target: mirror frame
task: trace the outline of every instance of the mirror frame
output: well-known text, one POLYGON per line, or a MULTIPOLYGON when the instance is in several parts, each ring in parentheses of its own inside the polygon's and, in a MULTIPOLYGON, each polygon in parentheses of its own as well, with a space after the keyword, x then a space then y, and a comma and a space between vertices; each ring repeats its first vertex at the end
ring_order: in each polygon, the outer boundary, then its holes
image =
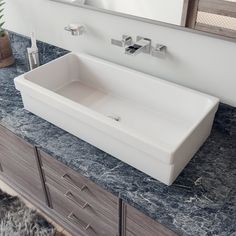
MULTIPOLYGON (((179 30, 196 34, 198 34, 211 37, 220 39, 233 42, 236 42, 236 38, 232 37, 229 37, 212 33, 210 32, 202 31, 191 28, 185 27, 186 26, 176 25, 159 21, 141 17, 136 16, 114 11, 98 8, 92 6, 79 4, 71 3, 68 2, 63 0, 49 0, 51 1, 68 5, 86 9, 89 10, 101 12, 106 14, 113 15, 121 17, 123 17, 137 21, 141 21, 142 22, 160 26, 179 30)), ((186 16, 185 16, 181 18, 187 17, 187 12, 188 4, 189 0, 184 0, 184 4, 183 8, 186 12, 186 16)), ((182 24, 183 20, 182 18, 181 22, 182 24)))

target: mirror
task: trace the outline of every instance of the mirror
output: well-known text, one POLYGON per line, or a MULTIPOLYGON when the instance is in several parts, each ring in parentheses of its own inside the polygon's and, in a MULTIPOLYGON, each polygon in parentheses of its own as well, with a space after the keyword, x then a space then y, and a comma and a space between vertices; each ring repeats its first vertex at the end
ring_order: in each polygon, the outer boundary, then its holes
POLYGON ((52 0, 55 1, 60 2, 86 8, 94 10, 98 10, 107 13, 122 16, 155 24, 159 24, 163 23, 170 26, 183 27, 224 36, 232 39, 236 39, 236 0, 52 0))
POLYGON ((167 23, 179 25, 181 24, 181 20, 184 0, 138 0, 85 0, 82 4, 93 7, 121 13, 129 15, 136 16, 152 20, 165 22, 167 23), (147 2, 148 1, 148 5, 147 2))

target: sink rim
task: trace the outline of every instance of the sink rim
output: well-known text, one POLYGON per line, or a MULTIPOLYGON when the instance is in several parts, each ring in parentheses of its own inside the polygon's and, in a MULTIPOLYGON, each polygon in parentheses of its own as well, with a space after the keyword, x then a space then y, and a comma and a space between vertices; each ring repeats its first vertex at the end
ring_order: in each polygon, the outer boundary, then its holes
MULTIPOLYGON (((127 70, 133 73, 137 73, 146 79, 150 79, 153 81, 157 80, 162 83, 192 92, 203 96, 211 102, 211 106, 208 107, 207 110, 198 121, 193 124, 184 135, 184 138, 180 140, 178 144, 172 149, 168 146, 168 148, 163 140, 158 140, 158 142, 152 142, 131 132, 122 126, 119 122, 115 122, 108 117, 85 106, 61 95, 56 93, 56 92, 39 85, 31 81, 26 77, 32 73, 32 70, 23 75, 18 76, 15 80, 15 82, 17 89, 23 91, 21 85, 21 90, 18 86, 18 82, 31 89, 31 92, 36 89, 38 93, 39 93, 55 101, 63 104, 63 106, 71 109, 77 112, 81 112, 85 115, 90 117, 93 121, 88 124, 94 128, 98 129, 96 123, 99 122, 104 125, 108 126, 111 129, 116 129, 117 131, 129 136, 131 138, 137 140, 142 143, 149 148, 157 149, 167 156, 169 158, 160 158, 153 155, 154 151, 150 154, 149 150, 148 152, 143 148, 138 147, 134 145, 132 146, 141 151, 150 155, 154 158, 160 161, 165 164, 174 164, 174 154, 188 138, 190 134, 194 131, 207 115, 217 109, 217 104, 219 103, 219 99, 210 95, 205 94, 200 92, 159 78, 145 73, 134 70, 124 66, 107 61, 103 59, 82 53, 76 53, 72 52, 64 56, 56 59, 40 67, 35 69, 34 71, 40 70, 44 67, 56 62, 57 60, 61 60, 66 57, 73 55, 80 57, 85 57, 93 60, 95 59, 100 62, 119 69, 127 70)), ((121 139, 117 138, 117 135, 112 135, 112 132, 109 132, 105 129, 100 129, 98 130, 110 136, 123 142, 127 145, 132 145, 127 142, 125 142, 121 139)), ((65 112, 65 110, 61 109, 61 112, 65 112)), ((77 117, 81 122, 85 122, 83 121, 77 117)), ((72 114, 67 113, 68 116, 72 114)))

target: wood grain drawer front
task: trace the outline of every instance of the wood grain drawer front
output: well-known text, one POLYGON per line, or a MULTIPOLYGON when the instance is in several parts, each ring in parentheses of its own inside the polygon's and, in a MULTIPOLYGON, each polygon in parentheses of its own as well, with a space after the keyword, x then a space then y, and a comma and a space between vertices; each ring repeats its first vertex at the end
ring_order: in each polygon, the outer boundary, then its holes
POLYGON ((0 158, 3 157, 10 157, 24 163, 26 165, 30 166, 34 168, 37 168, 33 146, 29 144, 2 126, 0 124, 0 158))
POLYGON ((42 159, 43 169, 46 176, 46 182, 48 177, 54 180, 54 182, 62 186, 66 191, 71 190, 79 196, 84 199, 93 206, 108 215, 106 217, 112 218, 116 220, 118 219, 118 198, 109 193, 79 174, 58 161, 54 160, 53 158, 42 152, 40 152, 42 159))
POLYGON ((134 208, 130 206, 125 204, 124 209, 124 215, 126 216, 125 221, 125 230, 124 235, 127 236, 143 236, 141 235, 148 236, 177 236, 177 234, 170 230, 164 227, 164 226, 148 217, 134 208))
POLYGON ((54 176, 50 174, 46 174, 46 183, 47 183, 52 186, 69 200, 74 202, 76 204, 82 208, 83 208, 88 205, 90 206, 105 217, 113 222, 117 224, 118 222, 118 209, 114 211, 107 209, 96 204, 92 201, 91 201, 79 192, 74 190, 73 188, 70 188, 70 186, 66 186, 60 183, 57 182, 60 182, 56 179, 55 181, 55 176, 54 176))
POLYGON ((52 200, 52 205, 54 210, 62 216, 64 217, 64 219, 71 223, 86 235, 91 236, 116 236, 118 233, 118 224, 111 221, 104 216, 98 212, 90 205, 86 202, 73 194, 72 192, 68 192, 63 195, 53 186, 47 183, 47 187, 49 190, 50 196, 52 200))
POLYGON ((32 197, 43 202, 45 201, 45 197, 44 194, 38 173, 33 170, 33 169, 26 167, 10 158, 7 158, 3 157, 5 158, 0 158, 2 169, 3 170, 2 175, 6 177, 11 180, 14 184, 32 197))

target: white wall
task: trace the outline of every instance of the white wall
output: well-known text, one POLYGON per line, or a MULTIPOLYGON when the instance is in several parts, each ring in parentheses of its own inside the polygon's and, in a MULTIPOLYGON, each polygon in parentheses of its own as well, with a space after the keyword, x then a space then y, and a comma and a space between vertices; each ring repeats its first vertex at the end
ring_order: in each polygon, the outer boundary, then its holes
POLYGON ((33 27, 35 28, 39 39, 64 48, 75 51, 83 51, 153 75, 217 96, 224 102, 231 105, 236 106, 236 43, 231 42, 160 26, 153 25, 119 17, 61 4, 46 0, 35 0, 31 1, 25 0, 18 1, 14 0, 8 0, 6 6, 6 28, 28 36, 33 27), (132 36, 140 35, 151 38, 154 42, 168 45, 169 57, 163 60, 152 57, 149 55, 141 54, 135 57, 128 56, 124 54, 124 49, 110 45, 110 38, 119 39, 122 34, 128 34, 132 36), (67 32, 63 30, 64 26, 72 22, 81 22, 87 25, 88 30, 87 34, 81 37, 73 37, 67 32))

